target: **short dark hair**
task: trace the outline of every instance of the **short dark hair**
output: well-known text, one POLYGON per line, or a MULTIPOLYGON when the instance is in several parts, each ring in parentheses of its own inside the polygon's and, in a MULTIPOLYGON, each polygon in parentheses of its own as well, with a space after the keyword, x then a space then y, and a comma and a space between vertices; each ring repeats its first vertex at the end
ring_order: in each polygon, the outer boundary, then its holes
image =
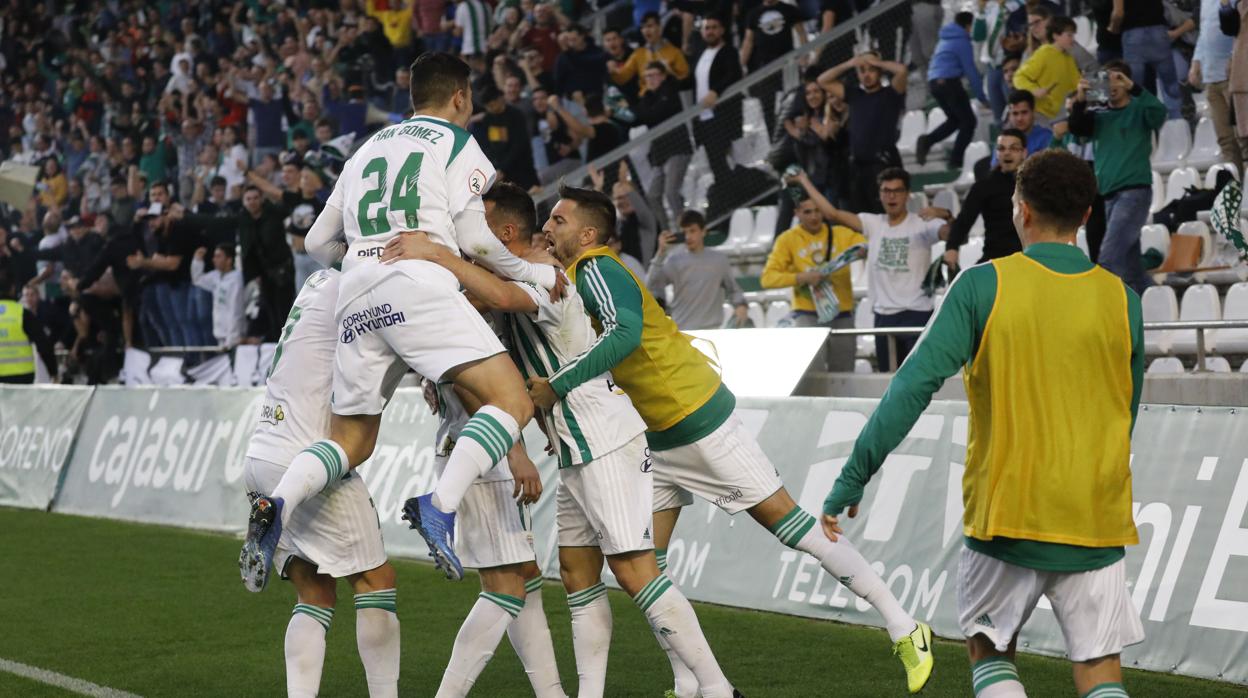
POLYGON ((482 197, 484 201, 493 203, 495 212, 500 213, 516 225, 521 240, 527 242, 531 240, 536 228, 537 215, 536 206, 532 198, 521 186, 508 182, 496 182, 482 197))
POLYGON ((1134 79, 1130 65, 1122 59, 1113 59, 1102 64, 1102 70, 1119 72, 1132 81, 1134 79))
POLYGON ((706 225, 706 220, 704 215, 698 211, 690 209, 684 211, 679 215, 678 222, 678 226, 682 228, 686 226, 698 226, 705 229, 706 225))
POLYGON ((150 183, 149 190, 158 187, 160 187, 166 190, 166 192, 171 192, 171 188, 170 184, 167 180, 159 179, 150 183))
POLYGON ((966 11, 962 11, 955 14, 954 23, 961 27, 967 28, 972 26, 974 22, 974 14, 966 11))
POLYGON ((431 52, 420 55, 410 66, 410 93, 413 109, 417 111, 430 106, 440 106, 452 98, 457 90, 469 91, 470 70, 468 64, 453 54, 441 52, 431 52))
POLYGON ((1016 189, 1021 200, 1027 203, 1042 221, 1072 233, 1082 222, 1092 203, 1097 190, 1097 183, 1092 170, 1085 161, 1065 150, 1050 149, 1039 152, 1026 159, 1021 166, 1016 176, 1016 189))
POLYGON ((209 184, 210 188, 218 186, 227 186, 227 180, 223 177, 218 175, 212 177, 209 184))
POLYGON ((1005 136, 1017 138, 1026 148, 1027 142, 1027 135, 1022 131, 1015 128, 1005 128, 997 136, 1005 136))
POLYGON ((910 174, 904 169, 900 167, 888 167, 879 173, 876 184, 881 185, 886 181, 901 180, 907 191, 910 191, 910 185, 911 181, 910 174))
POLYGON ((491 79, 483 83, 475 98, 482 104, 487 104, 497 99, 501 99, 503 94, 494 83, 495 82, 491 79))
POLYGON ((244 195, 249 192, 254 191, 263 196, 262 190, 256 185, 251 183, 249 183, 244 186, 243 191, 244 195))
POLYGON ((644 24, 649 21, 652 20, 661 24, 661 20, 658 12, 654 11, 648 11, 642 15, 640 24, 644 24))
POLYGON ((605 115, 606 110, 602 94, 596 92, 588 94, 584 98, 584 106, 586 113, 589 117, 593 117, 605 115))
POLYGON ((653 69, 658 70, 662 72, 666 75, 667 71, 667 66, 663 62, 655 60, 656 61, 651 61, 645 65, 643 70, 649 70, 653 69))
POLYGON ((584 216, 587 227, 595 227, 598 231, 597 243, 604 244, 615 235, 616 221, 616 212, 614 203, 610 197, 603 193, 592 189, 580 188, 562 184, 558 191, 561 199, 573 201, 577 204, 578 213, 584 216))
POLYGON ((1064 16, 1054 16, 1049 19, 1046 29, 1046 36, 1049 42, 1052 42, 1056 36, 1068 31, 1077 31, 1076 23, 1070 17, 1064 16))
POLYGON ((234 244, 222 242, 216 245, 215 249, 221 251, 233 261, 236 257, 236 250, 234 244))
POLYGON ((1030 91, 1023 89, 1014 89, 1008 94, 1007 103, 1011 106, 1015 104, 1026 102, 1033 110, 1035 106, 1035 97, 1030 91))
POLYGON ((572 24, 567 27, 566 31, 577 34, 584 37, 588 36, 589 32, 583 25, 577 24, 572 24))

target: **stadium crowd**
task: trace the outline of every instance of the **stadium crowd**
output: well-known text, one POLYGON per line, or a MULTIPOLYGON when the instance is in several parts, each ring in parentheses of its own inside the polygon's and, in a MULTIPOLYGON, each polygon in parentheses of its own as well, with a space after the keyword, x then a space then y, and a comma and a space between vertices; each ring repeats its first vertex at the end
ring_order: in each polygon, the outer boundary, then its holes
MULTIPOLYGON (((0 223, 0 290, 20 299, 48 341, 68 351, 60 379, 103 383, 118 375, 123 349, 271 344, 279 340, 296 291, 317 266, 304 251, 304 238, 354 147, 378 128, 410 116, 407 64, 425 50, 457 51, 473 68, 477 113, 470 128, 504 179, 530 190, 552 184, 628 141, 633 126, 659 127, 696 102, 705 111, 650 143, 646 181, 626 159, 590 170, 590 182, 615 200, 620 219, 619 249, 660 298, 673 286, 669 310, 687 330, 720 325, 724 302, 733 304, 732 327, 752 323, 727 257, 704 243, 709 215, 681 193, 690 161, 701 148, 717 182, 739 175, 731 144, 743 129, 742 98, 719 99, 748 74, 770 69, 789 52, 877 3, 867 0, 642 1, 607 8, 600 39, 585 21, 597 10, 581 0, 500 0, 187 1, 7 4, 0 16, 0 159, 36 168, 31 194, 6 179, 0 223)), ((909 2, 900 32, 882 31, 865 46, 843 41, 800 60, 801 84, 785 92, 779 71, 753 85, 771 145, 765 165, 780 183, 775 248, 761 277, 764 288, 795 287, 789 325, 853 326, 854 303, 847 270, 812 272, 855 244, 864 244, 873 284, 895 302, 875 303, 875 324, 919 323, 931 315, 930 242, 946 238, 949 264, 979 215, 986 231, 985 260, 1018 250, 1007 212, 1017 162, 1040 149, 1060 146, 1083 156, 1095 170, 1100 191, 1087 231, 1091 255, 1140 291, 1150 282, 1135 250, 1152 201, 1151 134, 1168 119, 1197 119, 1192 94, 1204 91, 1223 160, 1241 170, 1248 140, 1248 48, 1239 27, 1243 3, 1221 0, 979 0, 963 5, 909 2), (910 173, 953 136, 944 162, 958 172, 981 119, 990 119, 995 152, 975 166, 976 180, 957 211, 934 207, 907 213, 910 173), (935 103, 947 119, 919 137, 909 162, 898 149, 899 124, 908 109, 935 103), (836 312, 818 314, 810 291, 825 280, 835 292, 836 312), (1095 28, 1095 51, 1077 42, 1075 17, 1087 14, 1095 28)), ((829 348, 828 367, 845 371, 853 347, 829 348)), ((185 369, 209 357, 190 352, 185 369)))

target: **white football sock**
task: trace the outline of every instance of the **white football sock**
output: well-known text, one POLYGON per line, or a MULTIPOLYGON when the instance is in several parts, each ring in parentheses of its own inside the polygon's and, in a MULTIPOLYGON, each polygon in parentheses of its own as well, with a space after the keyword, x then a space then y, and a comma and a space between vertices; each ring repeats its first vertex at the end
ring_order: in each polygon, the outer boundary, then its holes
MULTIPOLYGON (((666 654, 672 669, 674 680, 673 691, 678 698, 696 698, 698 691, 697 679, 689 668, 683 663, 662 634, 655 630, 655 636, 660 646, 666 654)), ((667 550, 663 548, 655 548, 656 558, 660 571, 665 573, 667 568, 667 550)))
POLYGON ((578 698, 600 698, 604 695, 606 673, 613 626, 613 622, 605 585, 599 583, 591 587, 568 595, 568 602, 570 609, 574 651, 578 674, 578 698))
POLYGON ((670 646, 684 664, 688 666, 696 678, 704 698, 732 698, 733 688, 717 663, 700 626, 693 608, 680 591, 674 587, 666 575, 661 574, 649 583, 634 596, 634 601, 646 616, 656 634, 666 637, 670 646))
POLYGON ((542 602, 542 579, 538 577, 526 582, 526 596, 523 611, 507 626, 507 635, 529 678, 536 698, 567 698, 562 688, 550 633, 542 602))
POLYGON ((824 569, 842 584, 872 605, 882 616, 891 639, 895 642, 912 632, 917 624, 913 617, 906 613, 884 582, 862 555, 844 535, 839 536, 836 542, 829 540, 815 518, 797 506, 770 530, 785 545, 815 557, 824 569))
POLYGON ((461 431, 433 493, 432 500, 435 507, 444 512, 455 512, 464 495, 476 479, 497 465, 512 447, 520 432, 516 421, 504 411, 492 405, 485 405, 470 418, 461 431))
POLYGON ((976 662, 972 667, 972 681, 975 698, 1025 698, 1026 692, 1020 681, 1016 666, 1007 656, 993 656, 976 662))
POLYGON ((461 627, 455 639, 451 656, 435 698, 462 698, 468 694, 479 675, 493 655, 496 648, 508 627, 524 608, 525 600, 510 595, 488 592, 482 592, 461 627))
POLYGON ((396 610, 396 592, 393 588, 355 595, 357 646, 366 675, 370 698, 397 698, 400 655, 400 628, 396 610))
POLYGON ((296 455, 270 496, 283 499, 282 521, 283 525, 287 523, 293 511, 299 504, 317 494, 330 484, 340 481, 349 471, 348 462, 345 452, 339 445, 330 440, 323 440, 313 444, 296 455))
POLYGON ((293 698, 313 698, 318 694, 326 648, 326 636, 335 609, 319 607, 308 604, 296 604, 289 622, 285 638, 285 657, 288 697, 293 698))

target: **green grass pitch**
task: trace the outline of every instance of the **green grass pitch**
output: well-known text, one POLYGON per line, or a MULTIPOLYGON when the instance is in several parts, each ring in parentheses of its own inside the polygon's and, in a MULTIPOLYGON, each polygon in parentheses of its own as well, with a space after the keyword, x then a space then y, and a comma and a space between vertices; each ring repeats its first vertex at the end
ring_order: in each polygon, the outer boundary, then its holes
MULTIPOLYGON (((283 636, 295 596, 288 583, 276 582, 262 594, 246 594, 237 573, 238 538, 186 530, 0 508, 0 562, 6 592, 0 598, 0 657, 144 696, 284 696, 283 636)), ((901 664, 891 656, 887 637, 879 630, 786 616, 697 604, 703 627, 727 675, 747 697, 848 696, 905 696, 901 664)), ((427 564, 398 560, 398 602, 402 631, 402 696, 433 696, 459 625, 480 591, 474 574, 458 584, 445 581, 427 564)), ((639 612, 625 595, 612 591, 610 601, 616 615, 606 695, 661 697, 671 681, 670 669, 639 612)), ((330 634, 321 690, 322 696, 366 696, 365 681, 356 651, 351 593, 344 583, 330 634)), ((1125 683, 1132 696, 1244 696, 1242 687, 1130 670, 1125 683)), ((517 659, 505 638, 474 689, 473 696, 505 698, 533 695, 517 659)), ((575 692, 576 678, 567 608, 561 586, 547 583, 543 598, 566 691, 575 692)), ((936 644, 937 668, 924 696, 970 696, 969 671, 961 643, 943 641, 936 644)), ((1074 696, 1068 664, 1053 659, 1021 655, 1018 668, 1031 696, 1074 696)), ((0 696, 67 696, 64 691, 0 671, 0 696)))

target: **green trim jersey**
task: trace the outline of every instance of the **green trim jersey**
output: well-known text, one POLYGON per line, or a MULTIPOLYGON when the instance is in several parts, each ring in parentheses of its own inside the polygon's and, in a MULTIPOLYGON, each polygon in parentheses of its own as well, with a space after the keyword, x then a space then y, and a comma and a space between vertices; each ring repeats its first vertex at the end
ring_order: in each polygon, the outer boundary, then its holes
MULTIPOLYGON (((454 391, 453 381, 442 381, 437 384, 437 391, 439 424, 436 432, 435 451, 435 473, 440 477, 451 452, 459 438, 461 432, 471 417, 454 391)), ((475 482, 493 482, 513 479, 507 459, 505 455, 494 467, 479 477, 475 482)))
POLYGON ((360 146, 346 164, 326 204, 341 211, 347 250, 342 262, 344 272, 364 263, 375 263, 386 243, 402 231, 425 231, 433 241, 460 252, 453 220, 467 209, 485 214, 481 196, 494 182, 496 171, 474 138, 465 130, 442 119, 418 115, 401 123, 381 129, 360 146))
MULTIPOLYGON (((561 398, 550 412, 541 412, 539 416, 548 435, 556 436, 560 468, 586 464, 622 447, 646 430, 645 424, 627 395, 614 382, 609 372, 604 371, 578 385, 561 398)), ((600 340, 579 294, 571 293, 557 303, 551 301, 548 293, 531 284, 512 282, 527 293, 538 306, 535 313, 510 313, 503 318, 513 357, 526 378, 535 377, 549 378, 591 349, 600 340)))
POLYGON ((289 313, 267 372, 266 390, 258 419, 246 456, 285 466, 308 445, 328 437, 331 414, 330 405, 335 352, 339 337, 335 319, 335 313, 341 273, 331 270, 319 270, 308 277, 289 313))

